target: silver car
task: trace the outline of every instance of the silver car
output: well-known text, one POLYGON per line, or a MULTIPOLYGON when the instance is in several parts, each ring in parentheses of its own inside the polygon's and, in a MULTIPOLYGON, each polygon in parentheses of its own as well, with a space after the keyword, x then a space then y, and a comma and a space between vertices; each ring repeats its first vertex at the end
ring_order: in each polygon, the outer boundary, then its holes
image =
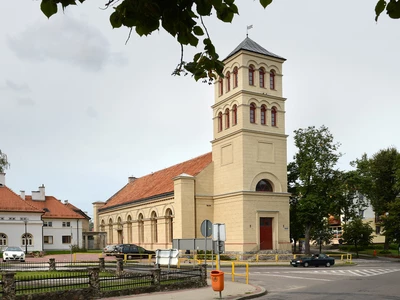
POLYGON ((14 247, 7 247, 3 252, 3 262, 10 261, 16 261, 25 262, 25 254, 23 250, 19 247, 16 247, 12 246, 14 247))
POLYGON ((103 249, 103 253, 107 254, 105 255, 108 256, 109 256, 116 252, 117 247, 121 246, 118 244, 116 245, 105 245, 107 246, 103 249))

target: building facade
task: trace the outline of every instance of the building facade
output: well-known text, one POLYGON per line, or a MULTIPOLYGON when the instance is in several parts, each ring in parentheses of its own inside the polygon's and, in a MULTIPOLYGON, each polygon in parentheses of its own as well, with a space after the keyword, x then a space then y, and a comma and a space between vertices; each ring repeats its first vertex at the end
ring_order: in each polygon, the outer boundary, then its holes
POLYGON ((213 109, 213 129, 212 152, 160 171, 138 178, 131 177, 126 185, 107 201, 94 203, 94 226, 96 231, 107 231, 108 244, 125 243, 135 243, 150 249, 171 248, 172 239, 191 238, 201 238, 200 225, 206 218, 214 223, 225 223, 226 235, 225 250, 235 252, 250 252, 263 250, 278 251, 291 251, 289 233, 289 195, 287 191, 287 136, 285 132, 285 99, 282 95, 282 69, 285 59, 268 51, 247 37, 225 59, 224 77, 215 83, 215 99, 213 109))

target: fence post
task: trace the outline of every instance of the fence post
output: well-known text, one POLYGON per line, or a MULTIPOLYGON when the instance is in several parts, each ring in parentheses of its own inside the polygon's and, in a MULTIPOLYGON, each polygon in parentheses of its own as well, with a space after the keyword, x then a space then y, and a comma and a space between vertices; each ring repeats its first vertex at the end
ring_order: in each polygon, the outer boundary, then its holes
POLYGON ((117 258, 116 261, 117 261, 116 268, 116 272, 117 276, 118 276, 122 275, 123 271, 123 259, 121 258, 117 258))
POLYGON ((106 271, 105 270, 105 261, 104 257, 100 257, 99 260, 99 270, 102 272, 106 271))
POLYGON ((2 274, 3 290, 3 300, 12 300, 16 299, 16 288, 15 279, 14 277, 16 273, 14 272, 6 272, 2 274))
POLYGON ((56 265, 55 258, 50 258, 49 261, 49 271, 56 271, 56 265))
POLYGON ((159 268, 155 268, 157 269, 151 270, 152 276, 152 285, 158 287, 161 285, 161 269, 159 268))
POLYGON ((201 283, 205 286, 207 286, 207 264, 202 264, 200 267, 200 271, 201 283))
POLYGON ((89 278, 89 283, 92 293, 93 296, 98 297, 100 294, 100 283, 99 276, 100 268, 94 267, 92 268, 88 268, 89 278))

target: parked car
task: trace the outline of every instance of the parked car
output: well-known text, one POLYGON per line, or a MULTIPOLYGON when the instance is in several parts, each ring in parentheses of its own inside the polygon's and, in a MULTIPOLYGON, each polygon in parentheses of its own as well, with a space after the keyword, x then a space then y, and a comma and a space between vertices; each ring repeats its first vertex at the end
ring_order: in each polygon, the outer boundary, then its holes
POLYGON ((127 255, 127 259, 140 258, 148 258, 149 255, 155 255, 155 251, 149 250, 147 250, 144 248, 134 244, 120 244, 116 249, 116 251, 114 255, 119 258, 124 258, 125 254, 127 255))
POLYGON ((104 253, 107 255, 105 256, 109 256, 116 252, 116 248, 121 245, 119 245, 119 244, 117 245, 105 245, 107 246, 103 249, 103 253, 104 253))
POLYGON ((16 247, 12 246, 13 247, 7 247, 3 252, 3 262, 10 261, 16 261, 25 262, 25 254, 23 250, 19 247, 15 246, 16 247))
POLYGON ((290 264, 294 267, 301 266, 305 267, 314 266, 318 267, 319 266, 324 266, 329 267, 335 264, 335 259, 328 256, 329 255, 323 254, 316 254, 309 257, 302 257, 294 259, 291 260, 290 264))

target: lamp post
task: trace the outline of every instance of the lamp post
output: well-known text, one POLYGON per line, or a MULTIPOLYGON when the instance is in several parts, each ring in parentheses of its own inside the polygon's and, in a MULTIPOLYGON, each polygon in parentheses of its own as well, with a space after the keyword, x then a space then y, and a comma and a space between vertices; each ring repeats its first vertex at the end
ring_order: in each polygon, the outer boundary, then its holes
POLYGON ((28 218, 25 217, 23 220, 24 221, 25 229, 25 254, 27 254, 28 253, 27 248, 28 241, 27 234, 27 228, 28 218))

